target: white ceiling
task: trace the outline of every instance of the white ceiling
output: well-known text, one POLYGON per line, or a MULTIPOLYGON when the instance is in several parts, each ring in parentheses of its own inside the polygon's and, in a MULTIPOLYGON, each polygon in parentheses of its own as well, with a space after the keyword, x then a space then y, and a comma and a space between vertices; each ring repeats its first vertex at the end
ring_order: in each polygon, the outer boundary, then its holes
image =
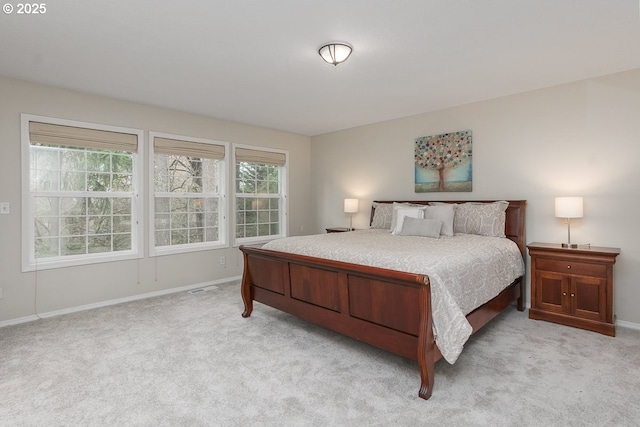
POLYGON ((640 67, 640 23, 639 0, 180 0, 59 0, 47 2, 45 15, 0 14, 0 75, 306 135, 314 135, 551 86, 640 67), (347 62, 336 67, 323 62, 316 50, 329 41, 345 41, 355 48, 347 62))

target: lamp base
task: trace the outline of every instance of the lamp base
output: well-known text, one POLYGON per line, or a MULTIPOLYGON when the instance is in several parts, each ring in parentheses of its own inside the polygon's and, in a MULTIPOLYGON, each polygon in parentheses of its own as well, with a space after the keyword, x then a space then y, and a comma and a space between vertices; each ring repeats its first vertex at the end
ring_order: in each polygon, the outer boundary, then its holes
POLYGON ((578 246, 577 244, 569 243, 562 243, 561 247, 562 246, 564 248, 570 248, 574 249, 578 248, 578 246))

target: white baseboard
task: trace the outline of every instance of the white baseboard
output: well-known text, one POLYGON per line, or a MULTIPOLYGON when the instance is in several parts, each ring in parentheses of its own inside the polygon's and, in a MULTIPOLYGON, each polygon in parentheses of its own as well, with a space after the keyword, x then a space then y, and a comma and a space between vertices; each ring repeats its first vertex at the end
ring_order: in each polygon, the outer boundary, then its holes
POLYGON ((640 330, 640 324, 636 323, 619 320, 615 321, 616 326, 636 330, 640 330))
POLYGON ((34 315, 30 315, 32 316, 28 316, 2 321, 0 321, 0 327, 2 327, 14 325, 34 321, 39 319, 40 318, 34 315))
POLYGON ((99 302, 85 305, 58 310, 42 313, 35 315, 0 321, 0 327, 2 327, 29 322, 44 318, 48 318, 76 312, 88 310, 133 301, 165 295, 173 293, 191 290, 240 280, 241 276, 234 277, 205 282, 157 291, 99 302))

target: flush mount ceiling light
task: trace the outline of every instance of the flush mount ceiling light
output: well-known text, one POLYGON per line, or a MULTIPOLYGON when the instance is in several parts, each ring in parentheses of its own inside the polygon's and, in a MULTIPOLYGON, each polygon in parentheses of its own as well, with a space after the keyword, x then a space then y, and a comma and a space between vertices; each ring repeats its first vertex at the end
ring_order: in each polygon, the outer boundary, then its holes
POLYGON ((323 60, 330 64, 332 64, 335 66, 345 61, 350 55, 352 51, 352 47, 346 44, 342 43, 332 43, 322 46, 318 51, 323 60))

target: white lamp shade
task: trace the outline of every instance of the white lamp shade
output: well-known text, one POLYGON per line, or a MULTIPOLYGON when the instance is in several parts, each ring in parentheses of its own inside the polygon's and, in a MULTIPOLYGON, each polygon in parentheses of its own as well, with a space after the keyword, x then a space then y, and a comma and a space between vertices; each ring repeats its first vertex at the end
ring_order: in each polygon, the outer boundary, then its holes
POLYGON ((583 197, 555 197, 555 217, 562 218, 583 218, 583 197))
POLYGON ((344 199, 344 212, 347 213, 354 213, 358 212, 358 199, 344 199))

